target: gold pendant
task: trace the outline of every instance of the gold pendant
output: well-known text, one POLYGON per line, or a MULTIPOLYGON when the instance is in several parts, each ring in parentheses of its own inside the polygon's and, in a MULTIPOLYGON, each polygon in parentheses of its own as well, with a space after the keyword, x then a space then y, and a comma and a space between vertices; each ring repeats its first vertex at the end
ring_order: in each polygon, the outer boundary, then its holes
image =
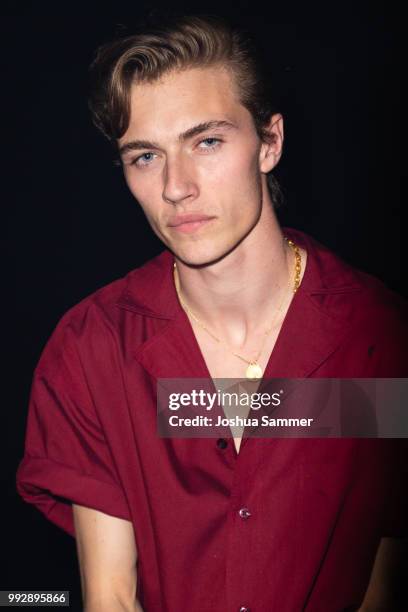
POLYGON ((262 369, 257 362, 249 364, 246 370, 246 376, 248 379, 255 380, 262 378, 263 373, 262 369))

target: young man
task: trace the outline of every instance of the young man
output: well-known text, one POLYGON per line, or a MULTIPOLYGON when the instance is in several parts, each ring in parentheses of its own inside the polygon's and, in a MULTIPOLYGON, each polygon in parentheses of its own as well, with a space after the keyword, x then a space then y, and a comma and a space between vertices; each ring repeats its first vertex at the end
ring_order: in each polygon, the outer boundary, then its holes
POLYGON ((215 19, 185 18, 154 32, 140 33, 101 48, 92 67, 98 86, 90 103, 95 123, 116 146, 121 158, 126 182, 166 249, 160 256, 84 299, 61 318, 41 357, 34 376, 26 437, 26 454, 18 470, 17 483, 21 496, 76 538, 86 612, 132 610, 181 612, 228 611, 333 612, 358 609, 363 601, 376 555, 378 559, 362 610, 384 604, 395 557, 393 539, 406 535, 404 500, 400 497, 399 440, 367 439, 159 438, 156 433, 156 385, 158 378, 399 377, 407 376, 405 305, 376 279, 351 268, 303 232, 278 226, 274 208, 278 190, 271 173, 281 156, 284 133, 283 119, 266 98, 263 78, 247 40, 215 19))

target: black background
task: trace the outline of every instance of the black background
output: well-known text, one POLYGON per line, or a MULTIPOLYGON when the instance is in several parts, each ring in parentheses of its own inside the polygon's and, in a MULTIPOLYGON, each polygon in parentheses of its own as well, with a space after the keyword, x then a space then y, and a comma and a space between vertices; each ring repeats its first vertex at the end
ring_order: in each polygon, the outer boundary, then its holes
MULTIPOLYGON (((136 267, 162 250, 134 199, 128 191, 119 168, 113 166, 113 151, 91 124, 86 102, 87 70, 95 47, 137 21, 137 17, 147 11, 147 4, 137 2, 137 12, 117 16, 104 9, 59 16, 28 9, 2 16, 2 110, 3 194, 1 211, 3 246, 3 352, 5 363, 3 418, 2 523, 4 527, 0 589, 70 589, 73 610, 80 610, 80 589, 74 539, 44 519, 38 511, 21 501, 15 491, 15 471, 22 455, 28 400, 32 373, 43 346, 63 313, 85 296, 136 267)), ((404 161, 401 128, 405 120, 400 99, 403 72, 401 15, 394 13, 392 4, 344 3, 268 3, 268 9, 250 16, 243 3, 235 2, 233 10, 220 2, 216 8, 198 3, 185 5, 185 13, 206 12, 229 16, 253 30, 266 51, 281 94, 281 110, 285 120, 285 151, 276 174, 285 194, 285 206, 278 212, 282 223, 308 232, 355 266, 375 275, 400 294, 408 295, 403 237, 402 169, 404 161)))

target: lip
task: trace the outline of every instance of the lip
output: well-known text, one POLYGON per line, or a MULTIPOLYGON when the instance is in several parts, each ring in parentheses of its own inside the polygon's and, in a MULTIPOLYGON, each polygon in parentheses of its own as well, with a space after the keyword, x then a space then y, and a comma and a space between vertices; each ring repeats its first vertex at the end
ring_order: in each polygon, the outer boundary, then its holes
POLYGON ((210 221, 215 218, 207 215, 197 214, 188 214, 186 215, 179 216, 172 220, 168 225, 172 228, 178 231, 185 233, 190 233, 195 231, 205 225, 210 221))
POLYGON ((169 224, 170 227, 178 227, 184 224, 206 221, 214 217, 209 216, 201 214, 188 214, 184 215, 180 215, 174 218, 169 224))

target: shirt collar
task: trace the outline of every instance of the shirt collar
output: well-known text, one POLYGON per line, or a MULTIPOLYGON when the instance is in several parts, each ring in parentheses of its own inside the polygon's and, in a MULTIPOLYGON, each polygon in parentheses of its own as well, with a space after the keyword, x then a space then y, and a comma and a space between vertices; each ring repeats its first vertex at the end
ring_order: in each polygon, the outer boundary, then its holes
MULTIPOLYGON (((287 377, 302 378, 309 376, 333 353, 350 331, 352 314, 356 301, 352 294, 361 291, 362 285, 359 274, 319 243, 302 232, 283 227, 284 234, 308 251, 306 268, 299 288, 291 302, 264 373, 265 378, 287 377)), ((188 318, 178 301, 172 274, 173 256, 168 250, 140 268, 129 273, 126 287, 116 304, 120 307, 152 318, 148 338, 134 349, 134 356, 146 371, 156 378, 209 378, 210 374, 188 318)))
MULTIPOLYGON (((118 307, 134 311, 145 316, 169 320, 176 319, 180 315, 181 307, 178 301, 173 279, 173 267, 174 257, 170 251, 166 250, 159 255, 142 266, 131 271, 126 277, 125 287, 116 303, 118 307)), ((293 240, 308 253, 307 264, 299 291, 305 294, 317 296, 326 294, 352 292, 361 289, 361 283, 358 279, 355 270, 340 260, 331 252, 317 241, 299 230, 285 227, 281 229, 285 235, 293 240)))

